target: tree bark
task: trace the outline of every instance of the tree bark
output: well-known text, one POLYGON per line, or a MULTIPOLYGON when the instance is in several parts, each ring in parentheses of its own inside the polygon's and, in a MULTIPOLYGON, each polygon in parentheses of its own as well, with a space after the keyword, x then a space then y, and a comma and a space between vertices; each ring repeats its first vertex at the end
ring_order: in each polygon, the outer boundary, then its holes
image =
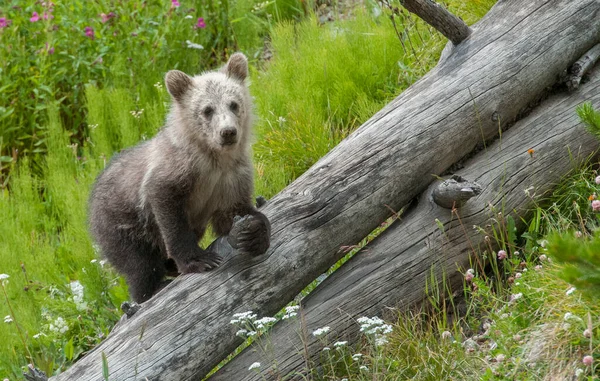
POLYGON ((526 104, 536 100, 553 84, 560 73, 594 45, 600 32, 600 3, 596 0, 539 0, 524 2, 500 1, 473 29, 472 36, 456 47, 452 55, 375 115, 261 209, 270 220, 272 227, 271 247, 265 255, 254 258, 234 256, 217 269, 208 273, 180 276, 147 303, 131 318, 116 327, 106 340, 56 379, 102 380, 102 353, 106 355, 110 379, 125 381, 148 378, 154 380, 196 380, 205 375, 240 344, 241 339, 233 337, 229 320, 234 313, 252 310, 263 316, 273 315, 314 279, 343 256, 342 246, 353 245, 366 236, 390 215, 390 209, 397 210, 423 191, 433 179, 432 174, 440 174, 515 119, 526 104))
POLYGON ((597 139, 585 130, 575 111, 576 106, 590 100, 596 107, 600 106, 600 68, 596 68, 590 82, 583 85, 577 93, 554 96, 503 134, 502 138, 468 161, 458 174, 464 178, 475 181, 484 188, 479 196, 468 201, 458 212, 460 220, 450 211, 435 204, 432 199, 435 184, 422 194, 417 204, 378 237, 326 279, 302 301, 303 320, 309 335, 301 338, 298 319, 278 322, 269 333, 270 351, 265 353, 252 346, 240 353, 211 377, 209 381, 232 380, 261 380, 263 375, 269 380, 285 375, 306 373, 304 352, 308 351, 310 363, 317 364, 323 347, 323 343, 309 333, 325 325, 331 328, 328 338, 329 343, 341 340, 353 343, 359 338, 359 325, 355 320, 362 316, 382 316, 385 311, 394 308, 405 310, 427 300, 425 283, 429 282, 429 288, 445 274, 453 290, 461 290, 465 269, 470 267, 469 257, 473 252, 473 246, 482 253, 486 248, 484 234, 474 230, 472 226, 484 227, 502 211, 504 217, 510 214, 518 224, 535 206, 533 192, 539 197, 548 193, 564 174, 595 152, 598 146, 597 139), (247 369, 255 360, 261 363, 261 374, 247 369), (535 151, 532 156, 527 152, 531 147, 535 151), (276 372, 271 366, 277 363, 276 372))
POLYGON ((446 9, 432 0, 400 0, 401 5, 406 8, 409 12, 414 13, 441 33, 455 45, 458 45, 470 35, 471 31, 464 21, 451 13, 446 9))

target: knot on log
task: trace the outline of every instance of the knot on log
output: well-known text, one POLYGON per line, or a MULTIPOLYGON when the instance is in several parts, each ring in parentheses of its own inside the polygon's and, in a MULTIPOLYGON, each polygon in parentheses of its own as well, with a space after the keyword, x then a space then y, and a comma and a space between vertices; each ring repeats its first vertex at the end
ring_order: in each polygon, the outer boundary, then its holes
POLYGON ((467 201, 469 199, 480 194, 482 189, 480 185, 474 182, 469 181, 457 175, 453 175, 450 179, 445 180, 438 185, 432 192, 433 200, 439 206, 449 209, 462 207, 467 201))

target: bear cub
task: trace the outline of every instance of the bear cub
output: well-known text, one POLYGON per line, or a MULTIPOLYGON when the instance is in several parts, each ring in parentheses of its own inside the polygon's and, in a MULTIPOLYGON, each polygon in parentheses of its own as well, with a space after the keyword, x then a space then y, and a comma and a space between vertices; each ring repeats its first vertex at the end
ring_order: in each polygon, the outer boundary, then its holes
POLYGON ((248 215, 255 220, 249 229, 235 236, 236 247, 240 252, 252 255, 261 255, 269 248, 270 226, 268 219, 254 207, 252 202, 253 186, 253 171, 250 149, 252 114, 251 100, 245 80, 248 75, 247 57, 240 53, 235 53, 221 70, 191 77, 180 71, 174 70, 167 72, 165 79, 166 87, 172 98, 172 105, 164 126, 154 138, 126 150, 115 156, 97 179, 90 197, 89 218, 90 231, 103 256, 126 278, 132 298, 139 303, 147 300, 161 288, 165 274, 173 270, 173 261, 179 273, 203 272, 219 265, 222 260, 217 254, 201 249, 198 244, 210 222, 215 233, 220 236, 229 234, 235 217, 248 215))

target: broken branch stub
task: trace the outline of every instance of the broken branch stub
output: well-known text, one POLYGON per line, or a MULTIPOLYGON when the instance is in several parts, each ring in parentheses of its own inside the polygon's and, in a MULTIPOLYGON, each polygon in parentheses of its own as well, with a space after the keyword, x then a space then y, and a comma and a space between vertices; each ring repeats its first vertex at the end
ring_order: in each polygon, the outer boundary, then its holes
POLYGON ((399 0, 402 6, 422 19, 441 33, 455 45, 457 45, 467 38, 472 32, 463 20, 451 13, 444 7, 431 0, 399 0))

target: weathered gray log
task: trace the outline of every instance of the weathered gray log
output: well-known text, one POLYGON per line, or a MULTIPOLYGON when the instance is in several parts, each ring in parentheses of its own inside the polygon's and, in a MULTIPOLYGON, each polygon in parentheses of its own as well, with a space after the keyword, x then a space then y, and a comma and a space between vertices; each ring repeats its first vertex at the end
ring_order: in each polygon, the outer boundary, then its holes
POLYGON ((441 33, 455 45, 457 45, 467 38, 471 34, 471 30, 462 19, 451 13, 445 8, 432 0, 400 0, 401 5, 410 12, 414 13, 441 33))
POLYGON ((528 2, 500 1, 473 29, 472 35, 456 47, 453 54, 374 116, 284 190, 268 202, 263 209, 272 224, 272 245, 265 255, 254 258, 235 256, 210 273, 180 276, 147 303, 131 318, 116 327, 106 340, 56 379, 67 380, 98 380, 102 378, 102 352, 106 355, 110 378, 121 381, 147 378, 154 380, 196 380, 206 374, 240 343, 241 339, 232 336, 229 321, 233 313, 253 310, 264 316, 274 314, 315 278, 338 260, 345 253, 339 248, 357 243, 390 215, 390 209, 397 210, 423 191, 433 179, 432 174, 439 175, 484 140, 495 136, 499 129, 515 119, 523 107, 538 98, 556 79, 561 72, 595 44, 600 28, 600 3, 596 0, 537 0, 528 2))
POLYGON ((426 300, 425 282, 441 278, 444 272, 454 290, 459 290, 464 276, 459 270, 470 267, 469 256, 472 252, 472 245, 485 247, 483 234, 471 228, 475 225, 485 227, 500 211, 505 216, 509 214, 518 222, 535 206, 533 200, 524 190, 534 185, 537 196, 546 193, 576 164, 589 157, 598 147, 597 139, 586 131, 575 112, 576 106, 590 100, 596 107, 600 107, 600 68, 596 68, 591 83, 584 84, 576 94, 554 96, 506 132, 501 139, 467 162, 459 175, 475 180, 484 187, 482 194, 468 202, 459 211, 461 222, 449 211, 436 205, 431 199, 431 194, 438 186, 434 183, 420 198, 417 206, 406 213, 383 233, 326 279, 302 301, 303 317, 309 337, 300 338, 299 320, 286 320, 276 324, 269 335, 270 351, 265 353, 252 346, 243 351, 212 376, 208 381, 235 380, 261 380, 263 375, 270 380, 293 373, 305 374, 305 351, 309 353, 311 364, 318 364, 322 343, 309 333, 320 327, 329 326, 328 342, 332 343, 338 340, 353 342, 359 337, 356 319, 361 316, 382 316, 384 311, 390 308, 407 309, 426 300), (247 369, 255 361, 261 362, 261 374, 247 369), (531 147, 536 151, 532 157, 527 152, 531 147), (277 372, 272 366, 277 363, 277 372))
POLYGON ((587 52, 577 61, 571 67, 569 75, 566 81, 567 86, 569 91, 573 91, 577 89, 584 75, 593 67, 600 57, 600 42, 587 52))

